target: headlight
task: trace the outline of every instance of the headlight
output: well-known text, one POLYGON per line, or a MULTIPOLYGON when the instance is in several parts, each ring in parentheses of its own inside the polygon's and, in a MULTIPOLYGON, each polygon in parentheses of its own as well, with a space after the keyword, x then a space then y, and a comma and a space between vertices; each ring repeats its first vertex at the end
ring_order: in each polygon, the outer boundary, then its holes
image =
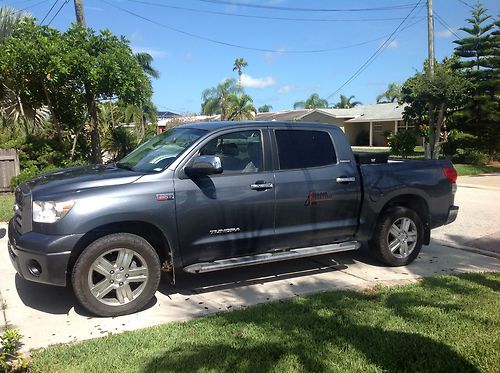
POLYGON ((71 209, 74 205, 74 201, 71 200, 67 201, 33 201, 33 221, 40 223, 52 223, 56 222, 64 217, 71 209))

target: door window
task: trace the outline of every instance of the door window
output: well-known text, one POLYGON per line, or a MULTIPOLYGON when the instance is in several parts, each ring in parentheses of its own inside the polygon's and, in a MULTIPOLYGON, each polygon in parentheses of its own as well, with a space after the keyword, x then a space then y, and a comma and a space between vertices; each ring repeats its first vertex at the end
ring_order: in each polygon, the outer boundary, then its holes
POLYGON ((307 168, 329 165, 336 163, 336 157, 333 144, 330 135, 326 132, 322 131, 300 130, 276 130, 275 134, 278 147, 280 170, 307 168))
POLYGON ((261 172, 263 169, 263 158, 261 132, 257 130, 234 132, 222 135, 208 142, 200 151, 200 155, 214 155, 221 158, 223 169, 223 174, 231 174, 261 172))

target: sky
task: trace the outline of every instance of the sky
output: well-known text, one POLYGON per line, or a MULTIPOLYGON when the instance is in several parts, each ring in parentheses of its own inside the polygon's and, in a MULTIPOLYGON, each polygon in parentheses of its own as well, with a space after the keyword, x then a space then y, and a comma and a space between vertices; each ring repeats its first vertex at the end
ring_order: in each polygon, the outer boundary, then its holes
MULTIPOLYGON (((427 53, 426 0, 360 0, 352 1, 332 0, 83 0, 87 26, 97 30, 108 29, 127 38, 134 52, 149 52, 154 58, 154 66, 162 75, 153 81, 153 101, 159 110, 180 113, 199 113, 203 89, 215 86, 228 77, 238 78, 232 67, 236 58, 244 58, 248 63, 242 78, 242 84, 253 99, 256 107, 266 104, 271 105, 274 111, 292 109, 294 102, 304 100, 312 93, 317 93, 332 104, 338 103, 340 94, 351 96, 365 104, 375 103, 377 95, 383 92, 390 82, 403 82, 421 68, 427 53), (348 83, 344 85, 368 60, 364 70, 348 83), (380 48, 380 52, 374 60, 369 59, 380 48)), ((473 0, 434 0, 435 22, 435 51, 437 60, 452 54, 454 47, 453 40, 465 35, 459 28, 465 25, 473 0)), ((0 6, 9 5, 18 9, 27 8, 39 21, 61 30, 67 29, 75 20, 73 0, 0 0, 0 6)), ((482 0, 490 15, 499 15, 500 0, 482 0)))

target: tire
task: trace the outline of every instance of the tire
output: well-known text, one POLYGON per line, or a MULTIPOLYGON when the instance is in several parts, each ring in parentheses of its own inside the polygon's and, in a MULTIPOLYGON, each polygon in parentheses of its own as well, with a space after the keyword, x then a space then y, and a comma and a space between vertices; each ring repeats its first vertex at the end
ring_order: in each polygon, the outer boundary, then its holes
POLYGON ((418 255, 421 249, 423 243, 424 229, 422 221, 417 213, 409 208, 401 207, 394 207, 381 214, 376 226, 373 238, 369 243, 370 248, 377 258, 388 266, 403 266, 411 263, 418 255))
POLYGON ((125 233, 118 233, 102 237, 89 245, 78 258, 72 272, 72 283, 75 295, 82 306, 93 314, 100 316, 116 316, 133 313, 142 309, 153 297, 158 287, 161 275, 161 266, 159 258, 153 247, 144 239, 136 235, 125 233))

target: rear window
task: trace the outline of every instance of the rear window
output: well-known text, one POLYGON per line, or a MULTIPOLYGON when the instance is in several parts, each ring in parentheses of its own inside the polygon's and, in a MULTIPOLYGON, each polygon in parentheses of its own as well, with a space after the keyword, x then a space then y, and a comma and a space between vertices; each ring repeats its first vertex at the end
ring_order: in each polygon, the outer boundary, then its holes
POLYGON ((328 165, 336 163, 336 158, 333 144, 330 135, 326 132, 322 131, 300 130, 276 130, 275 132, 278 148, 280 169, 284 170, 289 169, 308 168, 328 165))

